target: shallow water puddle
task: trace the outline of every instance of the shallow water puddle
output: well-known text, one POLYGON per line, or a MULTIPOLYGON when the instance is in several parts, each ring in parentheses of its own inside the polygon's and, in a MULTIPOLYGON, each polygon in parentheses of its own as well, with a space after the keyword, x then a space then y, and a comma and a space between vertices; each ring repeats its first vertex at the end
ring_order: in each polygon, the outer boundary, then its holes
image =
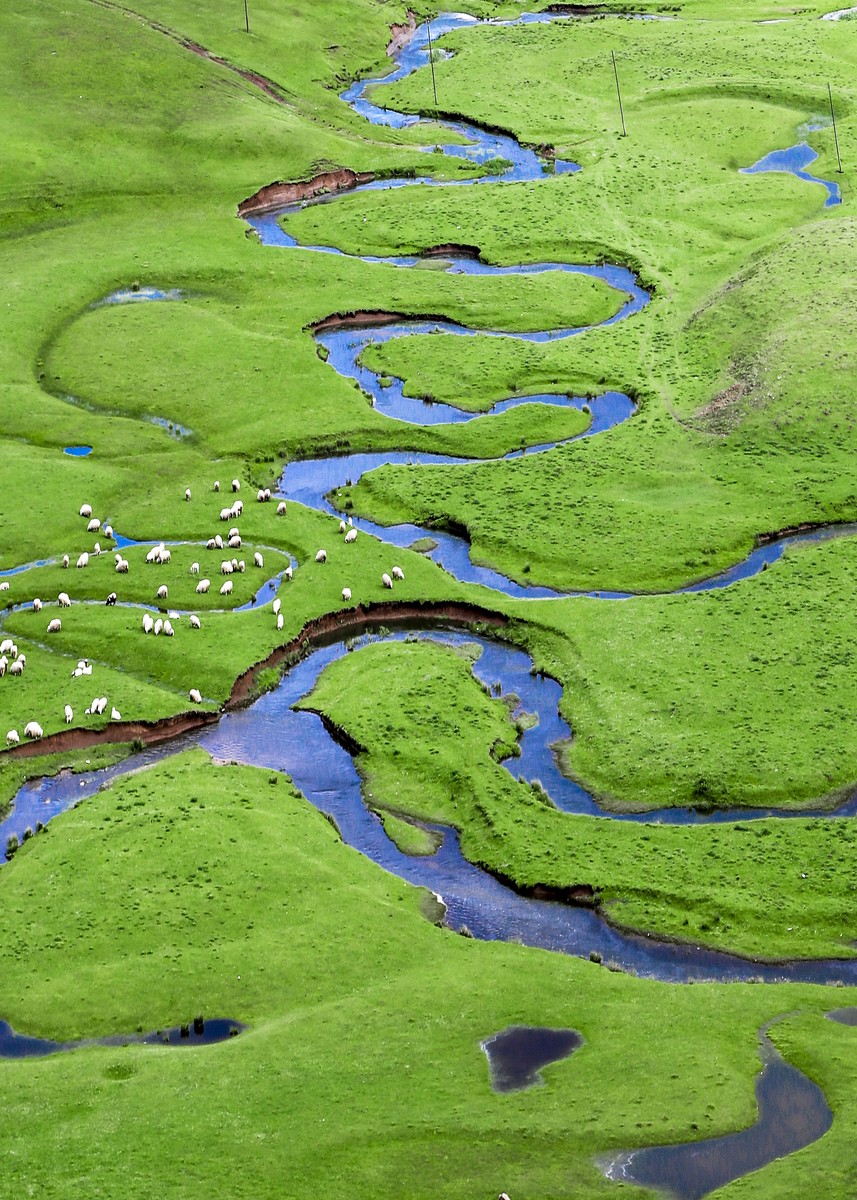
POLYGON ((583 1042, 581 1035, 574 1030, 537 1027, 513 1026, 480 1044, 488 1059, 492 1088, 499 1093, 521 1090, 543 1083, 540 1073, 541 1068, 570 1056, 583 1042))
POLYGON ((6 1022, 0 1020, 0 1058, 17 1058, 42 1056, 84 1048, 99 1046, 152 1045, 186 1046, 218 1042, 236 1036, 247 1027, 239 1022, 224 1018, 205 1019, 198 1017, 188 1024, 154 1032, 125 1035, 121 1034, 67 1042, 59 1042, 18 1033, 6 1022))

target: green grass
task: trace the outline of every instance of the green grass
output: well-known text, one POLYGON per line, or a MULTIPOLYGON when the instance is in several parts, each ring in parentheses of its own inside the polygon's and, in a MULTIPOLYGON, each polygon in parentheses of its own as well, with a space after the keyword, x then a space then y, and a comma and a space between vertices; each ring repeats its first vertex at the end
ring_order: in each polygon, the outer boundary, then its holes
MULTIPOLYGON (((15 1027, 59 1039, 157 1028, 202 1013, 247 1021, 252 1029, 226 1044, 182 1051, 134 1046, 94 1049, 46 1059, 2 1062, 8 1115, 0 1135, 11 1191, 48 1187, 55 1196, 75 1195, 95 1171, 105 1195, 148 1196, 155 1177, 164 1196, 255 1195, 340 1196, 345 1183, 353 1195, 470 1196, 508 1187, 518 1196, 607 1197, 615 1192, 595 1167, 595 1155, 643 1144, 707 1136, 753 1123, 757 1027, 782 1012, 806 1013, 774 1034, 830 1093, 841 1170, 853 1162, 853 1104, 846 1070, 853 1031, 819 1021, 819 1013, 854 999, 852 992, 807 987, 669 986, 623 977, 593 964, 499 943, 481 944, 435 928, 420 915, 421 893, 381 872, 339 842, 329 824, 298 798, 286 779, 264 770, 212 766, 196 751, 114 784, 28 842, 0 875, 0 911, 6 924, 0 950, 0 1009, 15 1027), (576 1028, 585 1043, 570 1059, 545 1070, 546 1086, 499 1098, 490 1088, 481 1039, 517 1023, 576 1028)), ((743 1184, 755 1196, 774 1196, 785 1164, 777 1164, 743 1184)), ((788 1162, 828 1173, 828 1138, 788 1162)), ((846 1194, 832 1176, 830 1195, 846 1194)))

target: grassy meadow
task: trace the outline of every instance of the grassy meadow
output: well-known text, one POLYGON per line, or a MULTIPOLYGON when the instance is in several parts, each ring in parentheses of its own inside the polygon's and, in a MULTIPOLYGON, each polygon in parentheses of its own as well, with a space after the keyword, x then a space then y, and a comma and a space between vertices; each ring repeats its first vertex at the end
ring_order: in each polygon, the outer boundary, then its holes
MULTIPOLYGON (((740 561, 759 535, 800 524, 857 521, 853 148, 857 143, 854 22, 821 22, 822 2, 786 10, 774 0, 691 0, 652 7, 666 21, 610 16, 525 27, 493 25, 442 39, 435 104, 427 71, 374 90, 375 101, 431 117, 460 114, 581 163, 581 172, 514 184, 347 193, 284 220, 301 244, 337 247, 344 255, 262 247, 236 208, 263 186, 337 169, 464 181, 478 172, 467 160, 427 152, 445 131, 370 126, 338 99, 352 79, 383 72, 391 25, 408 20, 405 0, 252 1, 248 35, 240 2, 11 0, 0 16, 0 262, 0 573, 0 630, 28 659, 22 677, 0 676, 0 809, 28 778, 115 763, 130 744, 20 758, 5 752, 5 733, 36 719, 51 733, 104 727, 112 705, 130 722, 187 712, 191 687, 217 712, 239 676, 319 617, 392 599, 381 574, 402 565, 393 599, 470 602, 508 615, 507 635, 559 682, 573 741, 556 749, 563 768, 616 810, 667 806, 832 808, 857 781, 853 537, 791 552, 762 575, 712 594, 661 595, 740 561), (366 311, 449 318, 488 334, 601 324, 623 304, 619 291, 569 273, 470 277, 361 261, 357 255, 404 255, 447 243, 476 246, 487 263, 616 262, 632 268, 653 299, 639 315, 559 342, 426 334, 367 349, 363 362, 407 389, 482 414, 468 425, 419 427, 386 418, 322 360, 311 327, 329 315, 366 311), (468 466, 379 468, 338 497, 356 515, 467 531, 474 558, 531 584, 640 593, 623 602, 515 600, 456 580, 417 550, 394 550, 363 533, 347 547, 335 518, 290 502, 285 516, 255 498, 293 458, 389 448, 478 459, 468 466), (492 417, 495 400, 537 392, 594 396, 609 388, 633 395, 639 411, 609 433, 503 462, 506 453, 583 433, 589 414, 529 405, 492 417), (824 189, 782 174, 742 175, 738 168, 805 138, 820 155, 809 171, 840 184, 843 204, 824 209, 824 189), (87 532, 81 504, 128 539, 128 574, 115 573, 113 539, 87 532), (180 299, 111 306, 100 301, 123 288, 178 290, 180 299), (173 639, 142 634, 142 610, 177 613, 173 639), (825 108, 830 80, 845 168, 839 175, 825 108), (620 137, 610 50, 619 66, 629 136, 620 137), (241 549, 207 551, 206 540, 239 526, 241 549), (149 544, 170 542, 171 563, 145 564, 149 544), (222 597, 222 559, 246 561, 222 597), (239 478, 242 516, 219 521, 239 478), (100 694, 110 702, 100 718, 83 711, 100 694)), ((816 1190, 846 1200, 856 1177, 852 1031, 822 1015, 855 999, 848 990, 788 985, 666 985, 519 945, 475 942, 432 924, 430 898, 352 852, 283 775, 211 761, 195 750, 114 782, 28 840, 0 872, 0 1017, 24 1033, 66 1039, 158 1029, 205 1013, 248 1023, 239 1039, 203 1048, 95 1047, 39 1060, 5 1061, 0 1158, 9 1195, 139 1197, 277 1197, 607 1197, 618 1192, 595 1161, 618 1150, 711 1136, 753 1124, 758 1028, 775 1017, 774 1042, 825 1090, 835 1122, 822 1141, 719 1192, 775 1200, 816 1190), (585 1044, 529 1092, 493 1094, 480 1040, 519 1023, 577 1028, 585 1044)), ((357 741, 366 799, 407 854, 435 852, 421 820, 455 825, 466 856, 523 885, 590 883, 617 924, 765 958, 853 956, 854 822, 825 816, 679 828, 566 816, 514 772, 517 729, 503 700, 486 695, 462 654, 415 642, 367 645, 328 668, 303 704, 328 714, 357 741)), ((470 0, 468 12, 505 19, 521 11, 507 0, 470 0)))

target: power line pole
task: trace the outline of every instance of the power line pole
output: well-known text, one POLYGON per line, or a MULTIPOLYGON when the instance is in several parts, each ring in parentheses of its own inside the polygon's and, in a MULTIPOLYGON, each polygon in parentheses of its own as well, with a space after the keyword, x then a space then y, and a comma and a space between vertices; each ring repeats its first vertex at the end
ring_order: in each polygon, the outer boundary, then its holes
POLYGON ((244 0, 245 22, 245 29, 248 34, 250 33, 249 18, 248 4, 248 0, 244 0))
POLYGON ((438 102, 434 64, 432 43, 430 25, 430 21, 427 22, 428 48, 435 107, 438 108, 438 102))
POLYGON ((627 136, 622 103, 618 72, 615 56, 615 54, 611 49, 611 55, 613 66, 616 84, 620 115, 622 126, 622 137, 627 136))
POLYGON ((832 97, 831 86, 828 81, 827 88, 828 86, 829 101, 837 156, 838 164, 838 173, 842 173, 842 166, 838 140, 838 136, 836 127, 834 107, 832 97))

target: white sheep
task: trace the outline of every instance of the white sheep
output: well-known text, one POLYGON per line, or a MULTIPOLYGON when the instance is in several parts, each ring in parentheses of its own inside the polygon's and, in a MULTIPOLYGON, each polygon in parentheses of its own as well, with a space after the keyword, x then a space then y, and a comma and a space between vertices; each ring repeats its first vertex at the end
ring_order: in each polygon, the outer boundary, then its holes
POLYGON ((327 553, 325 549, 320 549, 317 553, 315 557, 316 563, 325 563, 327 559, 327 553))
POLYGON ((236 519, 242 515, 243 511, 243 501, 239 499, 234 502, 231 511, 233 519, 236 519))
POLYGON ((20 740, 17 730, 12 729, 7 732, 6 739, 7 744, 12 745, 18 745, 20 740))
POLYGON ((190 567, 190 575, 199 575, 200 571, 200 564, 197 562, 193 562, 190 567))
POLYGON ((278 597, 273 601, 272 608, 274 615, 278 615, 281 609, 281 599, 278 597))
POLYGON ((112 539, 114 538, 114 533, 112 525, 106 524, 102 530, 103 535, 107 538, 112 539))
POLYGON ((211 550, 215 549, 215 538, 210 538, 206 543, 206 549, 211 550))
POLYGON ((190 501, 191 499, 191 489, 186 487, 185 492, 185 501, 190 501))
POLYGON ((344 540, 346 544, 352 544, 357 538, 357 530, 352 527, 348 531, 345 536, 344 540))
POLYGON ((215 535, 214 540, 214 544, 216 549, 221 550, 224 548, 223 538, 219 535, 215 535))
POLYGON ((10 638, 5 638, 0 644, 0 654, 5 654, 11 651, 14 644, 13 640, 10 638))
POLYGON ((58 595, 58 602, 61 607, 71 607, 71 601, 67 593, 61 591, 58 595))
POLYGON ((287 506, 285 501, 279 501, 276 512, 278 516, 282 516, 286 515, 287 510, 287 506))
POLYGON ((201 625, 200 618, 195 614, 191 614, 189 620, 190 628, 195 629, 200 629, 201 625))
POLYGON ((155 636, 159 636, 161 634, 163 627, 163 620, 159 618, 155 620, 153 628, 153 632, 155 636))
POLYGON ((341 534, 345 534, 348 527, 347 526, 345 520, 340 520, 339 525, 339 531, 341 534))
POLYGON ((231 537, 240 536, 240 530, 236 527, 231 527, 228 532, 227 536, 231 538, 231 537))
POLYGON ((266 498, 264 489, 259 489, 257 492, 257 502, 264 502, 266 498))
POLYGON ((223 560, 221 563, 220 573, 223 575, 231 575, 233 572, 233 566, 231 560, 223 560))
POLYGON ((3 677, 5 675, 8 665, 8 660, 5 654, 0 655, 0 677, 3 677))
POLYGON ((73 719, 73 710, 69 704, 65 704, 64 711, 66 724, 72 723, 73 719))
POLYGON ((231 594, 233 590, 233 582, 230 580, 226 580, 222 585, 220 589, 220 593, 223 597, 231 594))
POLYGON ((77 568, 87 568, 89 561, 89 554, 86 552, 82 552, 78 558, 76 564, 77 568))
POLYGON ((157 590, 157 599, 166 599, 168 596, 168 589, 167 585, 161 585, 157 590))
POLYGON ((204 594, 209 591, 211 584, 209 579, 203 578, 196 586, 195 590, 197 594, 204 594))
POLYGON ((231 507, 223 507, 220 511, 219 516, 221 521, 226 521, 230 519, 232 515, 232 511, 231 507))
POLYGON ((92 515, 92 510, 91 506, 87 502, 80 507, 79 513, 80 516, 89 519, 92 515))
POLYGON ((246 564, 244 560, 240 560, 237 564, 237 568, 236 568, 239 573, 245 573, 246 568, 246 564))
POLYGON ((54 618, 49 623, 47 627, 47 633, 56 633, 61 631, 62 627, 61 620, 58 618, 54 618))
POLYGON ((111 708, 111 715, 110 713, 111 720, 117 721, 121 720, 121 714, 114 705, 111 708))
POLYGON ((129 573, 129 561, 126 559, 119 556, 116 562, 115 569, 115 573, 129 573))
POLYGON ((99 532, 101 525, 100 519, 94 518, 90 520, 87 526, 87 533, 99 532))
POLYGON ((229 538, 227 544, 228 548, 236 549, 241 548, 242 542, 240 535, 234 535, 229 538))
POLYGON ((402 570, 399 566, 394 565, 391 570, 392 577, 397 580, 404 581, 404 574, 402 570))
POLYGON ((162 546, 161 545, 160 552, 158 560, 161 564, 169 563, 171 560, 171 550, 162 546))
POLYGON ((15 676, 21 676, 23 673, 25 664, 25 660, 18 659, 18 660, 12 662, 9 668, 10 675, 15 676))
POLYGON ((285 579, 288 581, 291 581, 293 577, 293 569, 291 565, 285 569, 283 574, 285 579))
POLYGON ((282 631, 284 624, 284 617, 281 612, 277 617, 277 630, 282 631))
POLYGON ((24 733, 26 737, 33 739, 40 739, 43 735, 43 731, 41 726, 35 721, 31 721, 26 725, 24 733))
POLYGON ((70 558, 68 554, 64 554, 62 560, 62 568, 67 569, 70 564, 70 558))
POLYGON ((96 541, 93 546, 92 555, 96 557, 100 556, 102 552, 100 542, 96 541))
POLYGON ((43 604, 40 598, 36 597, 33 601, 33 608, 34 612, 38 613, 42 610, 43 604))
POLYGON ((233 479, 231 485, 232 492, 236 493, 240 491, 240 481, 237 479, 233 479))
POLYGON ((169 619, 165 619, 163 626, 163 632, 165 636, 170 637, 174 636, 174 629, 169 619))
POLYGON ((7 591, 11 588, 9 582, 4 580, 5 581, 0 582, 0 591, 7 591))
POLYGON ((149 613, 144 613, 142 620, 142 627, 145 634, 151 633, 154 627, 154 621, 149 613))
POLYGON ((344 587, 342 590, 342 598, 343 602, 350 602, 352 598, 352 593, 350 588, 344 587))
POLYGON ((382 574, 382 584, 384 588, 393 589, 393 582, 389 574, 385 573, 382 574))
POLYGON ((155 563, 159 558, 159 546, 154 546, 147 552, 145 561, 148 563, 155 563))
POLYGON ((189 692, 189 698, 193 703, 200 704, 202 701, 201 693, 198 689, 192 688, 189 692))
POLYGON ((220 491, 220 481, 216 480, 214 483, 213 487, 213 491, 216 493, 220 491))
POLYGON ((259 552, 254 552, 254 565, 258 568, 263 568, 264 564, 263 555, 259 552))
POLYGON ((115 606, 118 598, 117 593, 111 591, 106 598, 105 604, 108 606, 115 606))

